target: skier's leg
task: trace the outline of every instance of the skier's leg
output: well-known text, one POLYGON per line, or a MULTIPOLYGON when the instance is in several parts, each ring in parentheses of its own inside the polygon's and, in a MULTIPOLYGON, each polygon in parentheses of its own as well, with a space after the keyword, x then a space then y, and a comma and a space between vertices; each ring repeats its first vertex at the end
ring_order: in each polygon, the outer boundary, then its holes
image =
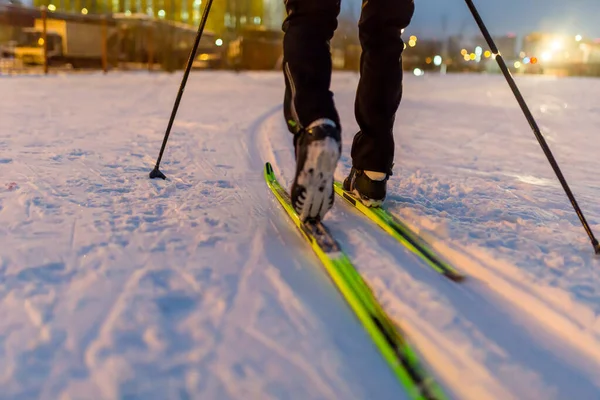
POLYGON ((283 65, 286 87, 284 103, 284 111, 289 130, 293 133, 296 158, 296 172, 291 190, 292 204, 302 220, 322 219, 334 203, 333 176, 341 151, 341 130, 339 118, 330 89, 332 66, 329 43, 337 26, 337 19, 340 9, 340 0, 286 0, 287 17, 283 25, 284 34, 284 61, 283 65))
POLYGON ((396 113, 402 97, 402 64, 401 57, 404 46, 400 31, 408 26, 414 13, 414 0, 363 0, 363 7, 359 24, 359 34, 362 50, 360 69, 361 75, 357 90, 355 105, 355 112, 360 131, 354 138, 352 151, 353 165, 358 169, 387 173, 391 172, 394 156, 394 146, 393 127, 396 113))
POLYGON ((339 126, 339 117, 334 104, 333 95, 330 89, 332 66, 329 43, 337 27, 337 20, 340 10, 340 0, 285 0, 287 16, 282 27, 284 32, 283 47, 283 70, 285 83, 284 114, 289 129, 292 133, 296 133, 318 119, 325 118, 332 120, 339 126))
POLYGON ((396 113, 402 97, 402 62, 401 57, 404 46, 400 31, 408 26, 414 13, 414 0, 363 0, 363 7, 359 24, 359 35, 362 48, 360 67, 360 76, 355 103, 355 114, 360 130, 354 137, 351 153, 353 166, 351 173, 344 183, 344 188, 360 196, 366 205, 379 205, 385 199, 387 178, 391 175, 394 158, 394 144, 393 129, 396 113))

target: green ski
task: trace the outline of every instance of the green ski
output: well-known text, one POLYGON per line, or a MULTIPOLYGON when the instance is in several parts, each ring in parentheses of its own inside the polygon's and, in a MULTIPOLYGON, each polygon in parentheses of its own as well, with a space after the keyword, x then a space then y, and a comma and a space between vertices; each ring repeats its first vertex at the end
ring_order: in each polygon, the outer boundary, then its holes
POLYGON ((320 222, 311 222, 303 223, 293 208, 289 195, 276 178, 270 163, 266 163, 264 175, 267 184, 279 202, 311 247, 324 266, 328 274, 363 326, 392 370, 411 398, 421 400, 439 400, 447 398, 439 386, 422 366, 415 351, 409 345, 402 332, 386 313, 376 299, 371 289, 362 278, 340 246, 324 224, 320 222))
POLYGON ((368 207, 364 205, 351 193, 344 190, 340 182, 334 182, 334 190, 351 205, 369 219, 378 225, 412 252, 418 256, 429 266, 439 273, 454 281, 461 281, 465 279, 464 275, 459 272, 452 266, 446 262, 416 233, 399 220, 399 219, 383 208, 379 207, 368 207))

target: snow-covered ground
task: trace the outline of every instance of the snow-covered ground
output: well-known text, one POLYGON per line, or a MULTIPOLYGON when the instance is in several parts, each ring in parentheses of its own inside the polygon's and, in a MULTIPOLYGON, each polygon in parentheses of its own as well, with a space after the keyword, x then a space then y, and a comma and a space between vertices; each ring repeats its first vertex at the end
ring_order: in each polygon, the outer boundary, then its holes
MULTIPOLYGON (((406 399, 391 372, 310 251, 270 194, 261 175, 265 160, 273 162, 279 178, 289 186, 294 167, 291 139, 282 118, 283 78, 280 73, 225 73, 202 71, 191 75, 161 166, 169 180, 149 180, 182 75, 136 73, 6 77, 0 82, 0 399, 406 399)), ((390 182, 388 208, 428 237, 469 279, 463 284, 452 283, 431 270, 339 200, 326 221, 388 312, 398 320, 453 399, 598 399, 600 395, 600 262, 502 76, 430 75, 405 77, 405 96, 397 118, 395 174, 390 182)), ((517 81, 593 229, 600 235, 599 171, 600 80, 520 77, 517 81)), ((344 156, 336 174, 341 180, 350 167, 349 148, 356 126, 352 113, 357 74, 336 72, 333 87, 344 125, 344 156)))

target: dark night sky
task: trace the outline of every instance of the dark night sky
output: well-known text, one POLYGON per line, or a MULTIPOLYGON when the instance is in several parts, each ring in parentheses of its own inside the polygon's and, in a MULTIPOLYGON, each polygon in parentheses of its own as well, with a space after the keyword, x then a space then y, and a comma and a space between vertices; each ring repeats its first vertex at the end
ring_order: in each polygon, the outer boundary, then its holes
MULTIPOLYGON (((474 0, 475 4, 492 34, 496 35, 505 34, 511 32, 521 36, 526 33, 538 30, 572 35, 581 34, 587 37, 600 38, 600 0, 474 0)), ((464 0, 415 0, 416 12, 412 23, 407 31, 427 37, 434 37, 442 34, 442 15, 447 14, 447 34, 457 34, 464 23, 465 35, 477 34, 478 29, 468 9, 464 0)), ((347 2, 346 7, 359 7, 360 0, 341 0, 347 2)))

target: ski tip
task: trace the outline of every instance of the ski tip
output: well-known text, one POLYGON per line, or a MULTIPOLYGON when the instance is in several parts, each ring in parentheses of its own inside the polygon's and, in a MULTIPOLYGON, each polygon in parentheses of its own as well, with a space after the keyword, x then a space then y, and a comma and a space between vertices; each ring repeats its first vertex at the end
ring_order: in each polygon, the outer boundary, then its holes
POLYGON ((270 162, 266 162, 265 166, 265 170, 266 174, 270 175, 273 174, 273 170, 272 166, 270 162))
POLYGON ((445 272, 444 275, 445 276, 451 280, 458 283, 463 282, 466 280, 466 276, 461 274, 457 272, 453 272, 447 271, 449 272, 445 272))

